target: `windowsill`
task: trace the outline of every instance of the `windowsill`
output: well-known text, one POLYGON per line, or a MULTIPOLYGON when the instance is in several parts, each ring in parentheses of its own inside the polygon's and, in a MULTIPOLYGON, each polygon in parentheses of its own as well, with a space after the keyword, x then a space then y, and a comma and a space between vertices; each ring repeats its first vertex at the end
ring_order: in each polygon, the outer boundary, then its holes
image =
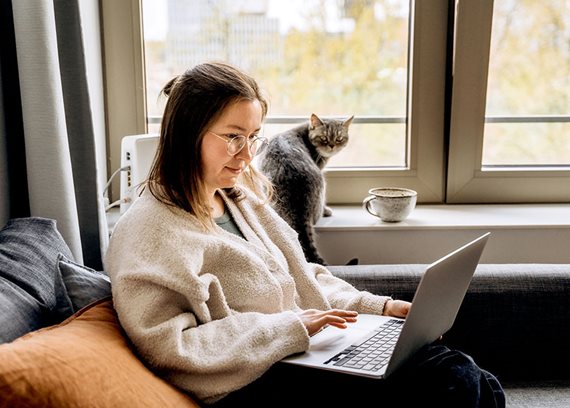
POLYGON ((429 229, 447 229, 451 228, 466 229, 499 229, 570 228, 570 204, 472 204, 470 205, 418 205, 404 221, 396 223, 383 222, 378 218, 370 214, 360 206, 332 206, 333 213, 332 217, 322 217, 316 225, 316 231, 349 230, 406 230, 429 229))
MULTIPOLYGON (((316 226, 318 248, 329 264, 343 264, 356 256, 361 264, 375 264, 430 263, 454 249, 487 231, 491 231, 492 235, 481 259, 481 263, 570 263, 570 253, 567 248, 570 237, 570 204, 474 204, 470 205, 418 205, 405 221, 397 223, 386 223, 367 213, 361 206, 332 206, 333 216, 320 219, 316 226)), ((107 214, 110 232, 120 216, 119 208, 113 208, 107 214)))
POLYGON ((332 206, 333 216, 319 219, 315 229, 317 245, 322 255, 329 264, 343 264, 355 257, 362 264, 430 263, 487 231, 491 231, 491 237, 481 259, 481 263, 570 263, 570 254, 566 247, 570 239, 570 204, 472 204, 468 205, 418 205, 406 220, 398 223, 387 223, 369 214, 361 206, 332 206))

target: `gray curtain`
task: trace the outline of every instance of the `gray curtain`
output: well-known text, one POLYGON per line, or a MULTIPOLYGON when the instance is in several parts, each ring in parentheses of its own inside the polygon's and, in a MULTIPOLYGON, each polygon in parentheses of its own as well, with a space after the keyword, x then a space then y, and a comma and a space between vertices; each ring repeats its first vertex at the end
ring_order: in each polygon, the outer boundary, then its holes
POLYGON ((0 203, 0 216, 6 218, 29 216, 39 216, 56 219, 59 229, 78 261, 97 269, 101 269, 101 254, 107 242, 105 215, 97 173, 95 139, 86 69, 79 4, 79 0, 2 0, 1 43, 0 66, 1 70, 0 157, 0 193, 3 197, 0 203))
MULTIPOLYGON (((7 155, 6 138, 3 136, 6 134, 5 121, 2 85, 0 80, 0 225, 4 225, 5 221, 9 218, 9 187, 7 155)), ((0 58, 0 72, 2 72, 2 58, 0 58)), ((0 37, 2 34, 0 31, 0 37)))

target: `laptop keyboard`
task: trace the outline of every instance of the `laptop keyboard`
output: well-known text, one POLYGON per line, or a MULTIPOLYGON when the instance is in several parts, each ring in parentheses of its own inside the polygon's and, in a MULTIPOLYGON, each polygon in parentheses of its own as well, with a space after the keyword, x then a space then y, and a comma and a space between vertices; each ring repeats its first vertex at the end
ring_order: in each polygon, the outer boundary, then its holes
POLYGON ((324 364, 332 363, 336 366, 340 366, 363 370, 372 372, 380 370, 388 361, 392 353, 404 322, 403 320, 391 320, 377 328, 373 335, 359 345, 352 345, 348 347, 340 353, 324 364))

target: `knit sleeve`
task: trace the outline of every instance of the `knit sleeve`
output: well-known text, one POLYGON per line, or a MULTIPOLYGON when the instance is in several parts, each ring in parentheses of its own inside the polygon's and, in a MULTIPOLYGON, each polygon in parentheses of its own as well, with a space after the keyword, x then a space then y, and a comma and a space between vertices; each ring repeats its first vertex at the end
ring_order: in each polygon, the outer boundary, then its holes
POLYGON ((387 296, 379 296, 366 291, 360 291, 347 282, 333 275, 323 266, 316 264, 308 264, 312 268, 316 278, 323 292, 333 308, 337 308, 357 311, 360 313, 379 314, 383 313, 385 302, 391 298, 387 296))
POLYGON ((203 270, 204 258, 200 253, 208 248, 198 241, 194 246, 184 245, 182 252, 176 235, 165 230, 165 222, 160 221, 151 227, 141 228, 132 223, 126 229, 126 221, 116 227, 106 255, 105 266, 111 276, 114 304, 122 326, 143 360, 156 374, 205 402, 214 402, 229 393, 250 383, 263 374, 270 366, 288 355, 305 351, 309 345, 309 336, 300 318, 292 311, 265 313, 255 311, 241 312, 230 309, 218 277, 203 270))
POLYGON ((287 355, 303 351, 308 348, 308 334, 295 313, 288 311, 272 314, 265 314, 252 312, 236 313, 204 323, 199 322, 191 309, 204 307, 204 302, 199 299, 183 299, 179 293, 156 286, 149 282, 125 280, 118 284, 117 298, 129 301, 119 303, 117 309, 122 325, 144 360, 162 376, 170 382, 206 402, 213 402, 229 393, 250 383, 260 376, 272 365, 287 355))

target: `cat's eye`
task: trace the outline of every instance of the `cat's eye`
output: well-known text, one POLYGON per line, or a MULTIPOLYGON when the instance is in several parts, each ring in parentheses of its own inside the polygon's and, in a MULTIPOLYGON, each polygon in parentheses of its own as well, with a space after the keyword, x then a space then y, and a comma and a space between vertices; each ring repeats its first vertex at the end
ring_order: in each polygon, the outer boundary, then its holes
POLYGON ((344 137, 340 137, 335 140, 337 141, 335 142, 340 143, 344 142, 345 138, 344 137))

